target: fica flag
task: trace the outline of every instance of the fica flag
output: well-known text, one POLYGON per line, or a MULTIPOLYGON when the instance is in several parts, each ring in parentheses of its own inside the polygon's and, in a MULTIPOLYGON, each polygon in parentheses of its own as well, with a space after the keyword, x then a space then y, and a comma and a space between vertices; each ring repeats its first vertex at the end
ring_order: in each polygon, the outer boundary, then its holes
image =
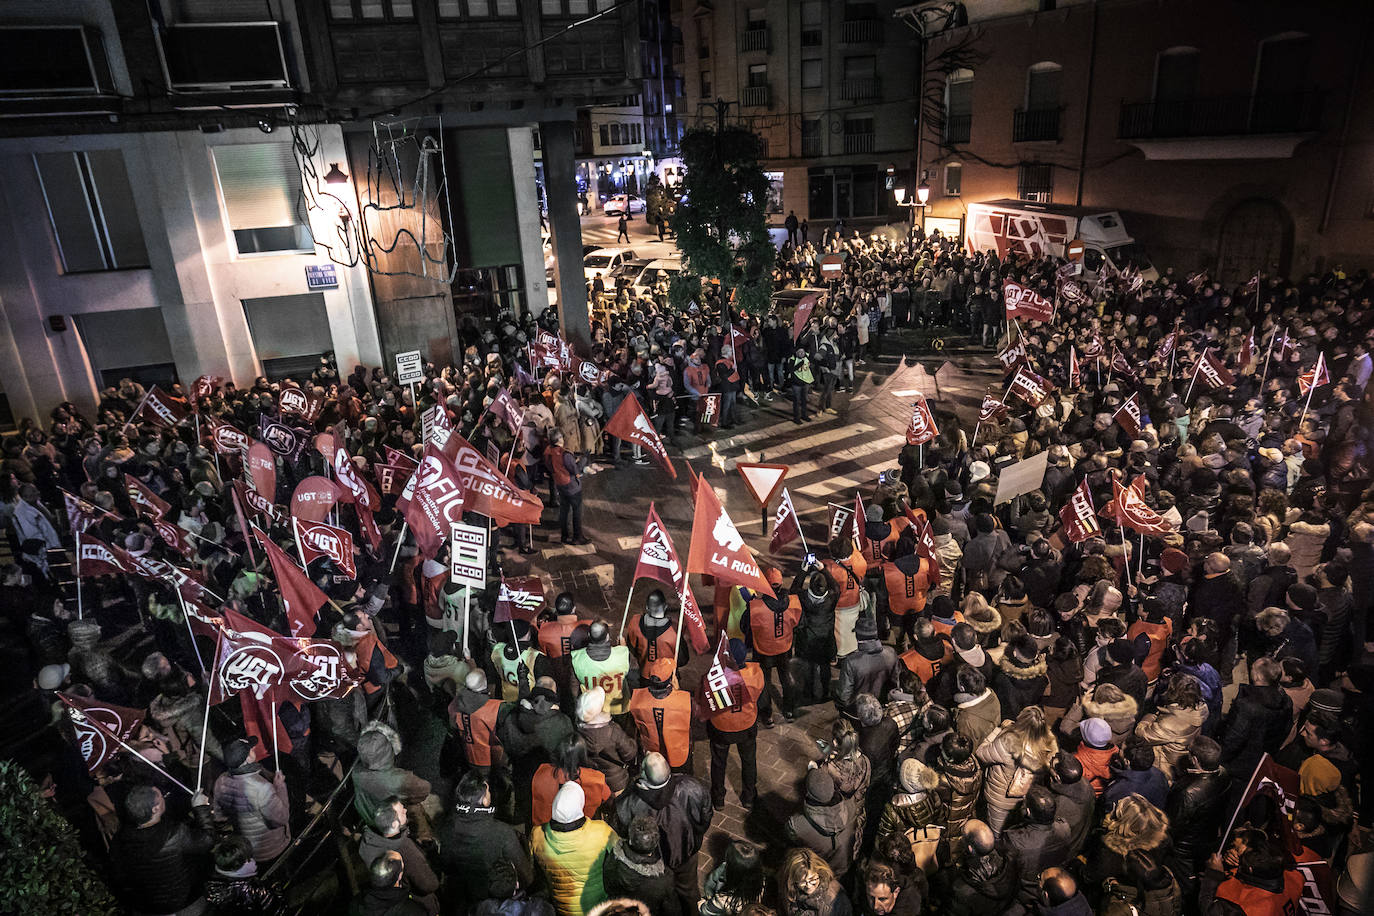
MULTIPOLYGON (((497 465, 454 430, 449 436, 439 456, 447 459, 462 481, 462 499, 467 510, 491 517, 498 525, 517 524, 538 524, 544 507, 542 501, 532 493, 519 488, 501 471, 497 465)), ((447 537, 448 528, 446 524, 443 533, 447 537)))
POLYGON ((455 467, 432 442, 426 444, 420 465, 407 482, 395 505, 410 528, 420 552, 425 558, 432 558, 449 535, 453 525, 462 522, 465 500, 463 479, 455 467))
POLYGON ((1003 291, 1007 320, 1023 317, 1044 322, 1049 322, 1053 318, 1054 307, 1051 301, 1028 287, 1008 279, 1003 282, 1003 291))
POLYGON ((1080 543, 1100 533, 1101 529, 1094 510, 1090 488, 1086 477, 1074 490, 1065 506, 1061 508, 1059 515, 1066 537, 1074 543, 1080 543))
POLYGON ((642 578, 650 578, 671 586, 679 597, 687 626, 686 631, 694 652, 701 653, 709 649, 709 638, 706 631, 704 619, 689 585, 686 572, 680 561, 670 536, 651 503, 641 541, 639 554, 632 582, 642 578))

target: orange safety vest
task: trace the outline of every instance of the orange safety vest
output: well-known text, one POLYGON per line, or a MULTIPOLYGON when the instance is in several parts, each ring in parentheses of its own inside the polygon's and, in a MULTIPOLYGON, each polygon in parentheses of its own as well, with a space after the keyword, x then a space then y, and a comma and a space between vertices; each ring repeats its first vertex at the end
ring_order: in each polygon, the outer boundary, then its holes
POLYGON ((1276 893, 1247 884, 1233 877, 1219 885, 1216 892, 1216 899, 1228 901, 1236 905, 1248 916, 1296 916, 1303 911, 1300 904, 1304 887, 1304 879, 1298 871, 1289 869, 1283 872, 1283 891, 1276 893))
POLYGON ((904 665, 921 680, 923 684, 927 683, 950 661, 953 654, 952 649, 946 643, 944 655, 939 659, 931 660, 914 648, 903 653, 900 658, 904 665))
POLYGON ((826 559, 823 563, 837 590, 836 610, 850 609, 859 603, 863 580, 868 568, 868 564, 862 553, 856 549, 851 553, 847 564, 843 565, 832 559, 826 559))
POLYGON ((799 598, 793 594, 779 612, 770 609, 762 597, 751 600, 748 608, 750 628, 754 649, 757 654, 767 656, 780 655, 792 649, 794 631, 801 619, 802 611, 799 598))
POLYGON ((571 637, 575 629, 580 625, 590 626, 591 621, 577 618, 573 615, 561 615, 556 618, 541 625, 538 635, 540 649, 548 657, 552 659, 560 658, 571 653, 571 637))
POLYGON ((655 676, 662 680, 669 680, 677 668, 674 653, 676 638, 676 626, 671 623, 650 642, 644 631, 642 614, 636 614, 628 621, 625 633, 626 642, 638 663, 641 675, 645 678, 655 676))
POLYGON ((1155 681, 1160 675, 1162 668, 1162 659, 1168 644, 1168 638, 1172 631, 1172 622, 1167 618, 1160 623, 1152 623, 1139 619, 1128 628, 1127 639, 1133 640, 1142 632, 1151 640, 1150 648, 1141 666, 1149 681, 1155 681))
POLYGON ((687 761, 691 746, 692 696, 687 690, 675 689, 662 699, 656 698, 647 687, 633 691, 629 706, 629 711, 636 725, 640 747, 647 753, 654 752, 664 754, 671 767, 680 767, 687 761))
POLYGON ((449 711, 461 739, 465 757, 470 766, 491 766, 493 745, 497 743, 496 734, 497 717, 501 702, 495 699, 490 699, 475 712, 470 714, 459 711, 455 706, 456 700, 450 704, 449 711))
POLYGON ((757 720, 757 701, 764 689, 764 678, 762 670, 757 663, 749 662, 739 671, 743 679, 744 690, 741 702, 735 706, 720 711, 711 716, 710 722, 718 731, 731 733, 744 731, 754 726, 757 720))
POLYGON ((931 560, 921 557, 916 572, 909 575, 894 563, 886 563, 883 568, 884 583, 887 593, 889 610, 892 614, 903 617, 913 613, 918 614, 923 611, 926 605, 928 591, 938 578, 938 571, 931 560))
POLYGON ((960 611, 956 610, 953 618, 954 624, 947 623, 937 618, 932 618, 932 624, 937 634, 947 637, 950 637, 955 624, 964 622, 964 617, 960 611))
MULTIPOLYGON (((567 780, 563 778, 563 774, 551 764, 543 763, 536 771, 531 782, 532 801, 531 816, 531 826, 538 827, 551 821, 554 798, 558 790, 567 780)), ((590 767, 581 767, 575 781, 584 791, 584 815, 588 818, 594 818, 603 803, 613 796, 602 772, 590 767)))

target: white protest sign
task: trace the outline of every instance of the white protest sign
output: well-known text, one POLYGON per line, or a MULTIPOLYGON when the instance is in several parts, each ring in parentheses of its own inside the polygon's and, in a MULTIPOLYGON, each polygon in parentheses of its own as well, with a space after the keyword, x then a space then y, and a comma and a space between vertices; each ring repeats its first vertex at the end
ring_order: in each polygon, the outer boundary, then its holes
POLYGON ((1047 450, 1009 466, 1000 475, 994 504, 998 505, 1040 488, 1045 476, 1048 458, 1047 450))
POLYGON ((421 382, 424 376, 421 351, 416 350, 396 354, 397 382, 402 385, 408 385, 421 382))

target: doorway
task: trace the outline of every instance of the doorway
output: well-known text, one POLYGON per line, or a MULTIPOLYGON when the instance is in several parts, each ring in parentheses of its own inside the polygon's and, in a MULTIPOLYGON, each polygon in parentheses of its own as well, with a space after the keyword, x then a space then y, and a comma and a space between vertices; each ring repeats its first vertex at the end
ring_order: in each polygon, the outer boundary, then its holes
POLYGON ((1218 250, 1218 279, 1227 287, 1244 284, 1258 272, 1271 276, 1286 275, 1291 257, 1291 225, 1286 213, 1278 203, 1268 199, 1252 198, 1235 205, 1224 218, 1220 232, 1218 250))

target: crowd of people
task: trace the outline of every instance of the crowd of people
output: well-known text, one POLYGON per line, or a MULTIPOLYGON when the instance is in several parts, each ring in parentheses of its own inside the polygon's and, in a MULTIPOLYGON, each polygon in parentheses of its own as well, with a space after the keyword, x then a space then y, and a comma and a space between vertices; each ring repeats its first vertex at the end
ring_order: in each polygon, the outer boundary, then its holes
MULTIPOLYGON (((319 912, 374 914, 815 914, 1230 914, 1371 911, 1370 788, 1374 703, 1368 624, 1374 601, 1373 391, 1374 280, 1339 272, 1230 289, 1203 276, 1104 279, 1043 322, 1006 322, 999 294, 1006 279, 1056 299, 1062 261, 967 253, 945 238, 867 239, 830 230, 820 242, 784 245, 776 270, 779 287, 819 285, 818 253, 846 249, 843 276, 795 331, 791 313, 740 317, 727 337, 715 299, 673 314, 661 289, 593 326, 592 375, 541 366, 529 347, 553 317, 468 325, 461 365, 427 369, 417 394, 378 367, 341 375, 327 357, 310 378, 169 392, 195 402, 196 415, 176 425, 142 410, 149 393, 133 380, 103 391, 94 411, 67 403, 3 440, 3 517, 14 561, 4 568, 4 643, 15 710, 33 725, 17 754, 41 780, 123 905, 139 914, 319 912), (74 534, 191 571, 202 585, 204 614, 238 614, 285 635, 290 617, 267 556, 250 551, 245 512, 292 555, 293 522, 237 503, 244 458, 212 437, 216 425, 251 431, 282 417, 280 390, 298 386, 321 402, 310 432, 341 436, 360 475, 424 454, 425 414, 436 409, 524 491, 547 493, 543 525, 580 544, 582 475, 648 460, 602 430, 623 399, 635 396, 668 440, 704 429, 699 399, 719 393, 722 429, 779 394, 792 397, 794 421, 827 410, 892 331, 950 324, 1004 350, 1055 386, 1036 407, 1004 394, 979 422, 937 409, 935 439, 904 450, 862 496, 865 517, 819 538, 819 555, 767 557, 771 595, 718 583, 702 609, 718 653, 689 654, 673 594, 651 589, 622 625, 579 610, 592 596, 561 592, 529 620, 496 615, 501 573, 535 552, 532 525, 498 526, 486 591, 450 583, 448 546, 425 552, 384 487, 375 513, 341 502, 329 518, 354 536, 354 566, 317 558, 305 570, 328 597, 309 636, 335 641, 360 684, 345 695, 272 707, 270 738, 240 722, 239 705, 208 696, 220 660, 168 580, 77 573, 74 534), (729 798, 760 811, 759 731, 819 723, 829 732, 811 761, 795 760, 791 809, 757 836, 706 845, 729 798), (72 699, 143 711, 126 748, 89 765, 66 710, 72 699), (1147 537, 1112 510, 1071 531, 1061 510, 1084 492, 1101 511, 1125 488, 1159 521, 1147 537), (298 841, 322 811, 333 827, 336 886, 301 855, 298 841), (1048 467, 1038 489, 998 504, 997 481, 1015 463, 1044 451, 1048 467), (1258 794, 1246 790, 1261 763, 1294 777, 1258 794), (1232 384, 1197 384, 1201 358, 1225 364, 1232 384), (705 703, 728 668, 728 703, 705 703), (491 407, 500 395, 520 405, 519 419, 491 407), (1330 381, 1309 374, 1320 355, 1330 381)), ((277 459, 276 506, 333 458, 307 446, 277 459)))

